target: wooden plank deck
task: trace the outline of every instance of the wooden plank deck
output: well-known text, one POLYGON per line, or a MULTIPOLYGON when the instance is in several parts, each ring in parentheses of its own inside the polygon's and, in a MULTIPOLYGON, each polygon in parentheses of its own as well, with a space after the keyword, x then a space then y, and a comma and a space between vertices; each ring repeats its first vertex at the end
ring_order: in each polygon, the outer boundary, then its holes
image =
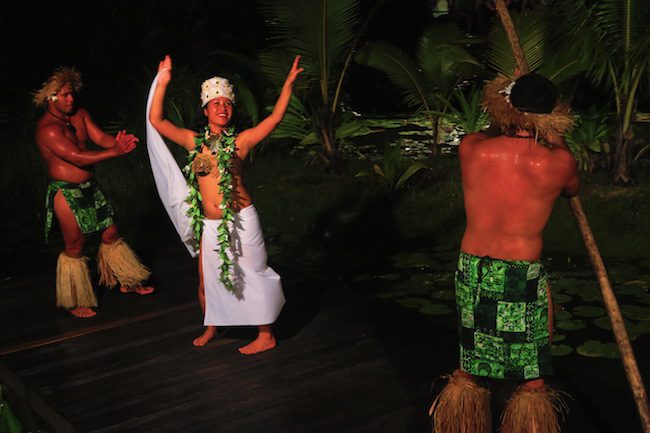
MULTIPOLYGON (((388 301, 372 299, 329 275, 306 275, 294 269, 280 269, 288 302, 275 328, 280 343, 276 349, 250 358, 240 355, 236 349, 254 336, 254 329, 228 328, 205 348, 195 349, 190 342, 201 330, 200 310, 196 301, 196 264, 177 243, 160 250, 147 263, 154 269, 157 292, 151 296, 123 295, 115 291, 103 294, 97 317, 82 321, 54 308, 54 257, 39 268, 2 281, 2 325, 0 329, 0 380, 23 398, 46 421, 53 432, 114 433, 172 432, 223 433, 281 432, 286 433, 423 433, 431 430, 427 410, 431 402, 431 382, 457 365, 456 336, 451 317, 425 318, 388 301)), ((574 396, 564 432, 634 433, 640 429, 619 360, 581 360, 580 368, 560 358, 556 361, 557 384, 574 396), (593 372, 608 375, 608 380, 594 380, 593 372)), ((648 339, 634 342, 643 372, 648 375, 648 339)))

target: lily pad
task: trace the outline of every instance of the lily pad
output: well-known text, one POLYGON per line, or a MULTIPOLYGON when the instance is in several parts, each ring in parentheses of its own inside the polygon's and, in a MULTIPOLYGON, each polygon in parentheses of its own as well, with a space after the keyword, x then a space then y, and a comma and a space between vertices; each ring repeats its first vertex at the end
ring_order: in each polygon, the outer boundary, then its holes
POLYGON ((453 300, 455 299, 455 295, 454 291, 450 290, 433 290, 435 291, 431 292, 431 297, 435 299, 442 300, 453 300))
POLYGON ((559 321, 563 321, 570 320, 573 316, 569 311, 561 310, 563 311, 558 311, 555 315, 555 320, 559 322, 559 321))
POLYGON ((650 304, 650 293, 645 293, 641 294, 637 294, 636 296, 636 300, 642 303, 646 304, 650 304))
POLYGON ((650 308, 626 304, 628 305, 621 305, 621 310, 623 315, 627 318, 635 320, 639 320, 643 321, 650 320, 650 308))
POLYGON ((378 275, 375 277, 382 280, 386 280, 393 281, 401 279, 403 277, 399 274, 395 273, 387 273, 389 274, 378 275))
POLYGON ((645 294, 645 288, 637 286, 625 286, 623 287, 618 287, 614 289, 616 295, 619 296, 624 296, 628 295, 635 296, 645 294))
POLYGON ((364 273, 356 276, 351 280, 355 282, 364 281, 368 281, 372 279, 372 275, 368 273, 364 273))
POLYGON ((636 279, 638 280, 632 280, 624 282, 625 285, 632 286, 638 286, 643 287, 645 288, 650 287, 650 282, 645 280, 640 280, 636 279))
POLYGON ((380 292, 374 295, 374 297, 381 299, 392 299, 401 297, 405 296, 409 294, 409 292, 405 290, 391 290, 393 291, 380 292))
POLYGON ((556 325, 557 328, 566 331, 572 331, 582 329, 586 327, 585 321, 578 319, 571 319, 569 320, 558 321, 556 325))
POLYGON ((447 305, 441 304, 436 304, 430 303, 432 304, 424 305, 419 308, 419 312, 426 315, 447 315, 452 313, 452 311, 447 305))
POLYGON ((575 315, 579 317, 589 318, 598 317, 606 315, 606 312, 604 308, 596 306, 585 305, 581 305, 576 307, 572 310, 575 315))
POLYGON ((417 131, 414 130, 410 131, 402 131, 398 132, 398 134, 404 136, 415 135, 419 136, 424 135, 426 134, 422 134, 426 131, 417 131))
POLYGON ((583 301, 588 302, 602 301, 602 296, 599 290, 594 286, 588 285, 590 286, 575 286, 571 288, 566 289, 566 293, 580 296, 583 301))
POLYGON ((553 342, 560 342, 565 340, 566 338, 566 336, 562 334, 554 334, 552 338, 553 342))
POLYGON ((426 267, 430 265, 435 259, 429 254, 424 253, 420 252, 408 252, 406 253, 401 253, 394 255, 391 259, 392 264, 396 268, 417 268, 426 267))
POLYGON ((612 330, 612 327, 611 322, 608 316, 604 316, 606 317, 600 317, 596 319, 593 321, 594 325, 602 329, 608 330, 612 330))
POLYGON ((597 340, 589 340, 577 347, 576 351, 580 354, 587 357, 619 358, 620 358, 620 353, 616 344, 612 342, 604 343, 597 340))
POLYGON ((397 299, 397 303, 407 308, 419 308, 429 304, 431 304, 431 302, 425 299, 419 298, 406 298, 398 300, 397 299))
POLYGON ((572 297, 564 293, 555 293, 553 294, 552 295, 552 301, 556 304, 564 304, 569 303, 572 299, 572 297))
POLYGON ((401 281, 397 283, 398 288, 408 293, 413 296, 425 298, 428 298, 431 292, 435 290, 434 283, 431 279, 431 276, 427 274, 421 274, 423 275, 418 275, 405 281, 401 281))
POLYGON ((570 346, 562 344, 563 345, 557 345, 553 344, 551 348, 551 352, 552 356, 557 356, 555 357, 570 355, 573 351, 573 350, 570 346))
POLYGON ((650 332, 650 321, 640 321, 636 323, 630 323, 627 327, 628 333, 631 340, 635 340, 639 336, 650 332))
MULTIPOLYGON (((633 339, 640 335, 645 333, 650 332, 650 321, 642 321, 635 323, 628 320, 624 318, 624 324, 630 338, 633 339)), ((600 317, 594 320, 593 324, 598 327, 610 331, 612 330, 611 322, 608 316, 603 316, 605 317, 600 317)))

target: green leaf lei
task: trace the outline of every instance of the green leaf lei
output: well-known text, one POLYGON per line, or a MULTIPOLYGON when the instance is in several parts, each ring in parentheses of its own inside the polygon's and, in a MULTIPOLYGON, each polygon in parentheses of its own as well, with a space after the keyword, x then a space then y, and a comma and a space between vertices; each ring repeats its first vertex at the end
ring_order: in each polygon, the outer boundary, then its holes
POLYGON ((192 169, 192 164, 204 145, 210 149, 216 160, 220 178, 219 182, 219 192, 223 198, 220 207, 222 211, 222 218, 217 230, 218 247, 216 251, 221 259, 220 271, 221 269, 220 280, 227 289, 234 292, 235 288, 232 278, 232 263, 226 252, 230 249, 230 233, 228 227, 228 223, 234 220, 234 214, 232 210, 233 196, 233 176, 232 172, 233 160, 236 154, 234 127, 224 130, 220 136, 213 136, 206 125, 204 134, 194 137, 195 148, 189 152, 187 165, 182 169, 188 178, 189 193, 185 201, 191 206, 186 213, 191 219, 191 223, 194 234, 194 250, 199 250, 204 218, 202 206, 202 197, 199 191, 196 175, 192 169))

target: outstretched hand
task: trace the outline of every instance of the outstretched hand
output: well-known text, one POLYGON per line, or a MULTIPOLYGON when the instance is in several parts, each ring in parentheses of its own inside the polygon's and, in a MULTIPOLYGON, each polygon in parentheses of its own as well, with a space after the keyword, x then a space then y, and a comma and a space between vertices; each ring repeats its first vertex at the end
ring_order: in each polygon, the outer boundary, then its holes
POLYGON ((166 55, 163 60, 159 62, 158 71, 158 83, 163 85, 167 85, 171 79, 172 61, 170 56, 166 55))
POLYGON ((127 134, 125 130, 120 130, 117 134, 115 138, 116 143, 116 147, 118 151, 121 155, 129 153, 136 148, 136 143, 140 140, 132 134, 127 134))
POLYGON ((285 85, 289 85, 289 86, 293 85, 294 82, 299 74, 304 71, 304 68, 298 66, 301 56, 297 55, 294 60, 290 71, 285 81, 285 85))

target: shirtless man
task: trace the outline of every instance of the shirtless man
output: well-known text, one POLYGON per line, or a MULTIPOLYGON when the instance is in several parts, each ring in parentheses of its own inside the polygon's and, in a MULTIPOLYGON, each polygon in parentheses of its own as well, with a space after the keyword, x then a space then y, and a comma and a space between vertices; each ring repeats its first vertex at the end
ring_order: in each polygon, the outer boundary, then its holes
POLYGON ((551 374, 552 301, 546 275, 540 263, 543 230, 550 216, 556 199, 561 195, 571 197, 579 192, 579 180, 576 161, 558 136, 571 124, 570 118, 556 102, 556 91, 550 81, 536 74, 528 74, 517 79, 514 85, 502 77, 486 85, 484 104, 494 123, 507 133, 494 137, 479 132, 465 136, 459 148, 465 208, 467 219, 455 281, 460 343, 460 369, 452 374, 449 382, 432 407, 435 432, 462 431, 489 432, 489 394, 474 378, 511 379, 521 384, 506 407, 502 418, 501 433, 554 432, 559 428, 552 404, 556 394, 545 385, 543 377, 551 374), (474 412, 468 427, 469 413, 462 413, 458 419, 452 419, 452 409, 460 407, 462 398, 472 402, 465 408, 474 412), (466 425, 468 430, 459 430, 460 425, 466 425), (522 409, 525 403, 532 409, 522 409))
POLYGON ((54 213, 62 232, 65 248, 59 256, 57 266, 57 306, 65 308, 76 317, 86 318, 94 316, 97 303, 83 252, 87 234, 102 231, 98 259, 101 283, 110 287, 119 283, 121 293, 134 292, 143 295, 152 293, 154 288, 141 285, 151 274, 119 235, 112 217, 112 209, 105 196, 93 178, 92 166, 102 161, 129 153, 135 148, 138 138, 121 130, 115 137, 108 136, 93 121, 85 109, 75 107, 75 94, 82 86, 80 74, 72 68, 63 67, 58 69, 33 95, 35 104, 46 111, 38 121, 35 135, 38 149, 47 166, 50 179, 46 198, 47 215, 45 236, 47 241, 54 213), (103 150, 88 150, 88 139, 100 146, 103 150))
MULTIPOLYGON (((159 64, 158 73, 149 98, 147 145, 153 169, 162 203, 176 209, 182 209, 183 202, 170 203, 169 188, 176 188, 175 199, 184 201, 185 194, 177 192, 188 187, 189 201, 194 203, 190 209, 195 240, 200 243, 199 268, 199 302, 204 314, 204 333, 193 341, 194 346, 204 346, 215 336, 216 326, 258 326, 258 338, 238 349, 241 354, 250 355, 273 349, 276 342, 271 326, 279 314, 285 302, 279 276, 268 266, 263 236, 257 213, 242 178, 242 163, 253 148, 270 134, 281 121, 287 109, 292 92, 294 82, 303 69, 298 66, 299 57, 296 57, 285 81, 272 113, 256 125, 237 134, 230 125, 235 103, 234 89, 226 78, 213 77, 203 82, 201 88, 201 103, 207 124, 203 132, 194 131, 174 124, 164 117, 164 97, 171 78, 172 60, 167 56, 159 64), (190 162, 187 167, 188 180, 176 175, 179 170, 173 160, 163 168, 156 161, 170 157, 160 135, 185 148, 189 152, 190 162)), ((183 210, 171 218, 181 218, 187 211, 183 210)))

